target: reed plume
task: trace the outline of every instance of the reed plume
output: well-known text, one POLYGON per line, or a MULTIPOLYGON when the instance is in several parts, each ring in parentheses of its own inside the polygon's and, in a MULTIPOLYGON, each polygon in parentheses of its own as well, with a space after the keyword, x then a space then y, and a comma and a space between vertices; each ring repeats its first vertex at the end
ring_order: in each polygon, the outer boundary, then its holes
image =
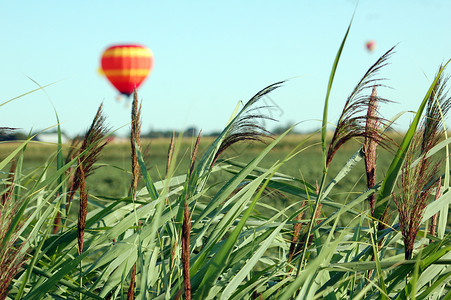
POLYGON ((91 125, 84 137, 80 147, 77 152, 83 168, 77 168, 74 175, 73 183, 71 186, 67 200, 67 206, 71 202, 77 189, 80 187, 81 181, 81 171, 83 171, 85 179, 92 174, 92 173, 97 167, 94 166, 98 159, 102 150, 107 143, 105 137, 109 129, 105 125, 105 118, 102 111, 102 103, 99 107, 91 125))
POLYGON ((193 172, 195 164, 195 162, 197 155, 198 150, 200 142, 201 134, 202 131, 199 131, 199 133, 194 146, 191 157, 190 166, 190 177, 193 172))
MULTIPOLYGON (((431 192, 435 186, 430 182, 438 170, 438 164, 434 163, 429 158, 421 159, 419 163, 412 167, 411 166, 416 157, 414 150, 410 150, 406 155, 405 163, 401 170, 401 181, 402 191, 399 196, 393 195, 394 200, 399 214, 399 224, 405 248, 405 259, 410 259, 412 254, 415 240, 417 234, 420 226, 424 210, 427 205, 431 192)), ((422 146, 418 137, 412 144, 412 148, 422 146)))
MULTIPOLYGON (((389 148, 390 144, 386 136, 376 128, 368 127, 367 122, 375 124, 384 122, 384 119, 378 116, 377 111, 377 106, 370 95, 365 94, 365 91, 371 88, 382 86, 381 84, 377 84, 376 81, 381 81, 384 79, 375 79, 374 77, 380 69, 387 65, 387 61, 393 52, 394 46, 378 59, 368 70, 356 86, 347 100, 337 123, 328 151, 326 158, 326 167, 329 167, 335 154, 341 146, 351 139, 359 137, 363 137, 368 140, 372 140, 376 143, 384 147, 389 148), (369 110, 371 114, 368 114, 369 110)), ((377 97, 379 103, 389 102, 389 100, 377 97)))
POLYGON ((175 133, 173 130, 171 137, 170 143, 168 149, 167 161, 166 168, 166 175, 168 175, 170 164, 170 163, 172 160, 174 151, 175 139, 175 133))
POLYGON ((107 130, 104 124, 105 120, 104 116, 102 114, 102 106, 101 104, 98 110, 89 129, 85 135, 82 143, 78 151, 74 150, 78 155, 78 165, 74 175, 73 184, 68 196, 67 205, 69 204, 77 189, 79 189, 80 199, 80 203, 78 225, 77 235, 78 241, 78 249, 80 255, 83 251, 83 245, 86 220, 88 209, 87 205, 88 195, 85 185, 86 178, 95 170, 94 164, 98 159, 101 151, 107 143, 105 139, 107 130))
POLYGON ((444 77, 443 72, 437 82, 428 100, 424 119, 419 130, 416 134, 411 145, 406 154, 405 162, 401 169, 401 195, 393 195, 399 215, 399 224, 405 248, 405 259, 410 259, 413 253, 414 243, 421 224, 422 217, 431 195, 434 188, 438 189, 437 182, 441 185, 441 182, 435 178, 440 167, 441 160, 436 160, 426 155, 444 136, 443 121, 447 114, 451 105, 451 98, 447 96, 446 84, 449 77, 444 77))
POLYGON ((260 91, 251 98, 244 106, 242 111, 243 113, 236 118, 231 125, 213 160, 212 165, 214 165, 219 156, 228 148, 234 144, 243 141, 251 141, 264 142, 265 138, 271 137, 271 133, 262 126, 257 124, 257 120, 274 120, 274 119, 259 112, 261 109, 268 108, 267 106, 251 107, 262 98, 282 85, 285 81, 281 81, 271 85, 260 91))
MULTIPOLYGON (((439 140, 443 138, 444 132, 443 122, 451 107, 451 97, 448 97, 448 91, 447 87, 449 76, 446 76, 442 73, 438 79, 436 84, 427 103, 422 133, 423 135, 421 146, 421 153, 425 153, 438 143, 439 140)), ((440 70, 444 67, 440 65, 439 70, 440 70)))

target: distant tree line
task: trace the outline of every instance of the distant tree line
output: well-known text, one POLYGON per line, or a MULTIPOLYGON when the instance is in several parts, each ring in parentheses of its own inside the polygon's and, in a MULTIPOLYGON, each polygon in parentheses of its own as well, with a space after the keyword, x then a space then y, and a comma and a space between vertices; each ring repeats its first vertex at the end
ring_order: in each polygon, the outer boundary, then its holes
MULTIPOLYGON (((151 129, 146 133, 142 133, 142 137, 149 138, 167 138, 172 137, 173 131, 177 137, 182 131, 175 130, 157 130, 151 129)), ((269 131, 270 134, 279 135, 283 133, 287 130, 294 124, 289 123, 285 125, 280 125, 276 127, 269 131)), ((199 132, 196 127, 189 127, 182 132, 185 137, 197 136, 199 132)), ((214 137, 219 135, 222 131, 213 131, 208 133, 202 132, 202 136, 212 136, 214 137)), ((294 129, 288 133, 291 134, 299 134, 300 132, 294 129)))
POLYGON ((4 129, 6 128, 0 128, 0 141, 7 141, 20 140, 24 140, 28 138, 28 136, 22 132, 18 131, 14 129, 8 129, 10 128, 4 129))
MULTIPOLYGON (((165 129, 167 130, 157 130, 152 129, 147 132, 148 133, 143 133, 140 135, 144 138, 167 138, 171 137, 174 132, 175 136, 179 135, 182 131, 165 129)), ((188 137, 193 136, 197 136, 199 131, 196 127, 190 127, 183 131, 183 134, 183 135, 188 137)))
MULTIPOLYGON (((170 138, 174 132, 177 137, 181 132, 186 137, 194 137, 198 135, 199 131, 196 127, 192 126, 184 130, 173 130, 167 129, 161 130, 151 129, 147 132, 143 132, 141 136, 144 138, 170 138)), ((24 140, 28 138, 28 135, 19 130, 11 129, 5 129, 0 128, 0 141, 24 140)), ((268 132, 275 135, 279 135, 283 133, 293 125, 291 124, 284 125, 279 125, 268 132)), ((213 131, 207 133, 203 132, 201 136, 212 136, 214 137, 219 135, 222 131, 213 131)), ((46 131, 44 132, 48 134, 53 133, 57 133, 57 129, 52 130, 46 131)), ((296 134, 300 132, 296 130, 292 130, 289 134, 296 134)), ((65 134, 63 131, 62 133, 64 136, 65 134)), ((114 134, 111 135, 114 136, 114 134)))

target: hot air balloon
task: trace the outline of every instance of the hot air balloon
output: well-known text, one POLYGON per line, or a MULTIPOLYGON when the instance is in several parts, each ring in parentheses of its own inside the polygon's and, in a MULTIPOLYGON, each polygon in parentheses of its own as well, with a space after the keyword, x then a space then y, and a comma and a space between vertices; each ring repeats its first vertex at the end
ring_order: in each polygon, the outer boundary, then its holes
POLYGON ((376 42, 373 40, 371 40, 367 42, 366 45, 367 50, 370 52, 374 51, 376 48, 376 42))
POLYGON ((138 88, 151 72, 153 65, 153 55, 151 50, 141 45, 133 44, 127 44, 123 45, 115 45, 106 49, 103 54, 101 60, 101 71, 116 89, 123 95, 130 96, 133 92, 135 87, 138 88))

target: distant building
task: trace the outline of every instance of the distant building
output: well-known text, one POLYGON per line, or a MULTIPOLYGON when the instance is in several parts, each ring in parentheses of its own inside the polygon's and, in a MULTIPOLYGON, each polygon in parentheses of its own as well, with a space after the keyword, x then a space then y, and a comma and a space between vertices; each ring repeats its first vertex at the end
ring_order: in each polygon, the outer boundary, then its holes
MULTIPOLYGON (((37 140, 42 142, 51 143, 58 143, 58 134, 56 133, 41 133, 36 136, 36 138, 37 140)), ((63 134, 61 134, 61 141, 63 144, 68 142, 69 139, 63 134)))

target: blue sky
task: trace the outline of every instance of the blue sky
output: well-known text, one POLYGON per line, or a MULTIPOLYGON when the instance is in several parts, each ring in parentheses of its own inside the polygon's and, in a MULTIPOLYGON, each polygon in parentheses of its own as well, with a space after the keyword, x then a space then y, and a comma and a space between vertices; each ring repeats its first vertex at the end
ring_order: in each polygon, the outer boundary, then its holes
MULTIPOLYGON (((56 124, 52 103, 55 107, 65 132, 72 135, 84 132, 89 125, 99 105, 103 102, 108 124, 120 134, 127 134, 130 113, 125 101, 116 102, 116 91, 97 71, 102 53, 109 45, 128 42, 144 44, 153 51, 155 59, 153 72, 140 88, 139 97, 143 102, 143 132, 153 129, 183 129, 193 125, 207 133, 220 130, 225 125, 239 100, 246 101, 265 86, 284 79, 290 79, 282 88, 271 94, 271 99, 265 99, 266 104, 279 106, 269 112, 281 122, 268 124, 269 128, 289 123, 302 122, 297 129, 301 131, 320 127, 327 82, 334 58, 356 7, 356 1, 157 1, 2 1, 0 23, 2 42, 0 49, 0 104, 37 87, 28 77, 42 85, 57 82, 43 91, 35 92, 0 107, 0 126, 17 127, 26 132, 40 130, 56 124)), ((377 1, 361 0, 357 6, 351 30, 339 65, 330 99, 330 121, 336 121, 346 98, 365 71, 388 49, 398 44, 389 64, 380 74, 393 89, 379 90, 379 95, 397 102, 381 109, 384 116, 390 118, 400 111, 416 110, 425 93, 439 65, 451 58, 450 19, 451 1, 377 1), (372 39, 377 40, 377 49, 370 53, 365 48, 365 42, 372 39)), ((407 113, 398 123, 401 128, 409 123, 412 115, 407 113)))

